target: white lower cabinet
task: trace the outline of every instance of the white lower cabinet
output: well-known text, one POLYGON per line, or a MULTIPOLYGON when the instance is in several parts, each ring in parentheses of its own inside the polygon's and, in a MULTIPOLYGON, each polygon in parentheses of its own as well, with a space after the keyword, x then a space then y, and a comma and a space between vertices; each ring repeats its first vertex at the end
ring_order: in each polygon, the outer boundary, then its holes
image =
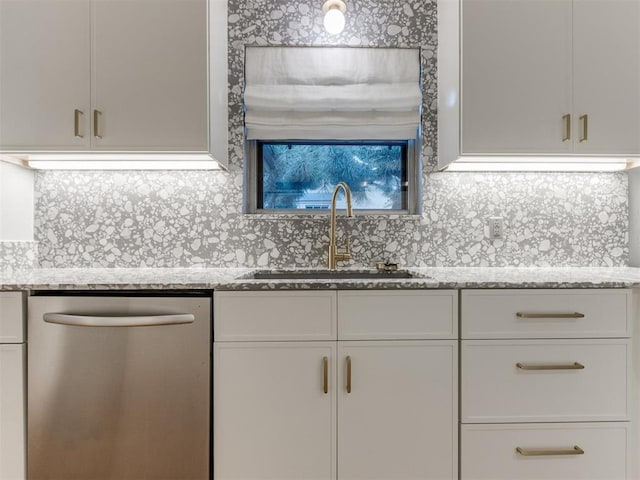
POLYGON ((26 350, 24 339, 25 294, 21 292, 0 292, 0 480, 24 480, 26 476, 26 437, 25 384, 26 350))
POLYGON ((632 362, 630 332, 633 321, 631 290, 485 290, 463 291, 461 305, 461 480, 630 480, 631 439, 629 419, 633 418, 632 395, 632 362))
MULTIPOLYGON (((214 333, 214 480, 363 480, 413 480, 417 479, 452 480, 458 477, 457 416, 458 403, 457 390, 457 341, 452 338, 416 340, 419 336, 432 336, 426 327, 430 316, 430 300, 416 290, 424 310, 418 311, 410 299, 406 310, 392 292, 374 292, 379 303, 387 296, 394 301, 393 315, 376 319, 376 340, 366 339, 371 332, 351 333, 349 341, 338 341, 340 324, 356 314, 341 310, 340 294, 333 292, 302 292, 264 293, 216 292, 216 324, 222 331, 214 333), (381 338, 380 332, 394 332, 393 323, 409 315, 422 315, 427 322, 404 321, 407 339, 381 338), (286 308, 289 302, 299 306, 301 301, 326 306, 321 309, 286 308), (241 326, 242 337, 254 340, 238 342, 234 320, 241 326), (338 331, 327 326, 334 325, 334 307, 337 303, 338 331), (253 323, 257 326, 254 333, 245 327, 253 323), (309 341, 290 340, 297 336, 309 341), (333 335, 333 341, 326 341, 327 335, 333 335)), ((457 305, 457 293, 449 290, 449 307, 444 307, 440 296, 434 296, 438 318, 449 318, 452 324, 441 329, 449 337, 455 330, 453 310, 457 305)), ((363 298, 361 311, 365 311, 367 298, 363 298)), ((351 298, 349 308, 359 310, 351 298)))
POLYGON ((462 425, 461 466, 464 480, 610 480, 628 478, 627 466, 628 424, 624 422, 612 423, 506 424, 482 425, 462 425))
POLYGON ((633 437, 630 420, 634 418, 631 343, 630 335, 633 318, 630 289, 598 291, 572 290, 557 291, 541 290, 463 291, 460 304, 462 339, 457 339, 458 294, 454 291, 358 291, 216 292, 214 362, 214 480, 592 480, 626 480, 631 478, 633 437), (458 422, 458 347, 460 354, 460 426, 458 422))
POLYGON ((24 375, 25 359, 25 346, 21 344, 1 344, 0 349, 0 480, 23 480, 25 476, 25 395, 24 375))

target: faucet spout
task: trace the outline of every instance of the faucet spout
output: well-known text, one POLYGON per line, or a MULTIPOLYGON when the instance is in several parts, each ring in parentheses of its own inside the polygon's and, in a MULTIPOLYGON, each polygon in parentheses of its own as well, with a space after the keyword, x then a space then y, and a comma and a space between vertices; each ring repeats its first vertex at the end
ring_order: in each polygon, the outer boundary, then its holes
POLYGON ((336 185, 333 192, 331 204, 330 229, 330 240, 328 252, 328 268, 335 271, 338 261, 347 261, 351 258, 349 242, 344 251, 340 252, 338 249, 336 241, 336 205, 338 192, 342 189, 345 193, 346 205, 346 217, 353 217, 352 203, 351 198, 351 192, 349 187, 345 182, 341 182, 336 185))

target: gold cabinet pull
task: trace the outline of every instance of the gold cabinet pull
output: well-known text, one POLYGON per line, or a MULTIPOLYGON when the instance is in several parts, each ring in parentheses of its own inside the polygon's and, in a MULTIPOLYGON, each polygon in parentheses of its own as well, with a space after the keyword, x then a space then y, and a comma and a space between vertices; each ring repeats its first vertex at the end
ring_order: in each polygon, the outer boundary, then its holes
POLYGON ((545 370, 581 370, 585 368, 584 364, 577 362, 562 364, 539 364, 521 363, 519 362, 515 364, 517 368, 523 370, 534 370, 538 371, 545 370))
POLYGON ((93 121, 94 137, 100 139, 102 139, 102 137, 99 133, 99 118, 102 114, 102 112, 96 109, 94 109, 93 116, 93 121))
POLYGON ((582 125, 582 132, 580 140, 581 143, 587 141, 588 139, 588 115, 584 115, 580 116, 580 118, 582 125))
POLYGON ((541 319, 564 319, 579 318, 583 318, 586 316, 582 313, 577 312, 565 313, 552 313, 554 312, 546 313, 517 312, 516 315, 518 318, 541 319))
POLYGON ((81 138, 85 137, 80 133, 80 116, 84 113, 80 110, 75 108, 74 113, 74 136, 77 138, 81 138))
POLYGON ((323 390, 324 394, 328 394, 328 365, 329 361, 327 356, 323 357, 323 390))
POLYGON ((347 371, 346 380, 346 390, 348 394, 350 394, 352 389, 352 361, 350 356, 346 356, 346 367, 347 371))
POLYGON ((568 455, 582 455, 586 452, 578 446, 573 446, 573 448, 559 449, 546 448, 536 449, 528 448, 516 447, 516 451, 519 455, 524 456, 545 456, 568 455))
POLYGON ((570 141, 571 139, 571 116, 570 114, 566 114, 562 117, 565 123, 565 131, 563 139, 563 142, 570 141))

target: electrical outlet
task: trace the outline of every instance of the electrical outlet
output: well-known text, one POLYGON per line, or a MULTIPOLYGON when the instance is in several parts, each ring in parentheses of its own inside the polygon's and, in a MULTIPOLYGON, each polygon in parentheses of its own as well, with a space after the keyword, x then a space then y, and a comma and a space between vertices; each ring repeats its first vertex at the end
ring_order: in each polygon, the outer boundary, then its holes
POLYGON ((489 235, 490 239, 496 240, 503 239, 504 231, 504 222, 502 217, 489 217, 489 235))

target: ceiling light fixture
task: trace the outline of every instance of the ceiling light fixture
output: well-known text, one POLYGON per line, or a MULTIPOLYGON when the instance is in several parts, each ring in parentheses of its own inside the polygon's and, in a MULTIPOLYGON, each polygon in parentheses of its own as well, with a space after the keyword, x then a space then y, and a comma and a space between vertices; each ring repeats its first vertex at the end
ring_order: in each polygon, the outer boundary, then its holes
POLYGON ((347 9, 345 2, 342 0, 326 0, 323 5, 322 9, 324 14, 324 26, 328 33, 335 35, 339 34, 344 30, 345 24, 345 13, 347 9))

